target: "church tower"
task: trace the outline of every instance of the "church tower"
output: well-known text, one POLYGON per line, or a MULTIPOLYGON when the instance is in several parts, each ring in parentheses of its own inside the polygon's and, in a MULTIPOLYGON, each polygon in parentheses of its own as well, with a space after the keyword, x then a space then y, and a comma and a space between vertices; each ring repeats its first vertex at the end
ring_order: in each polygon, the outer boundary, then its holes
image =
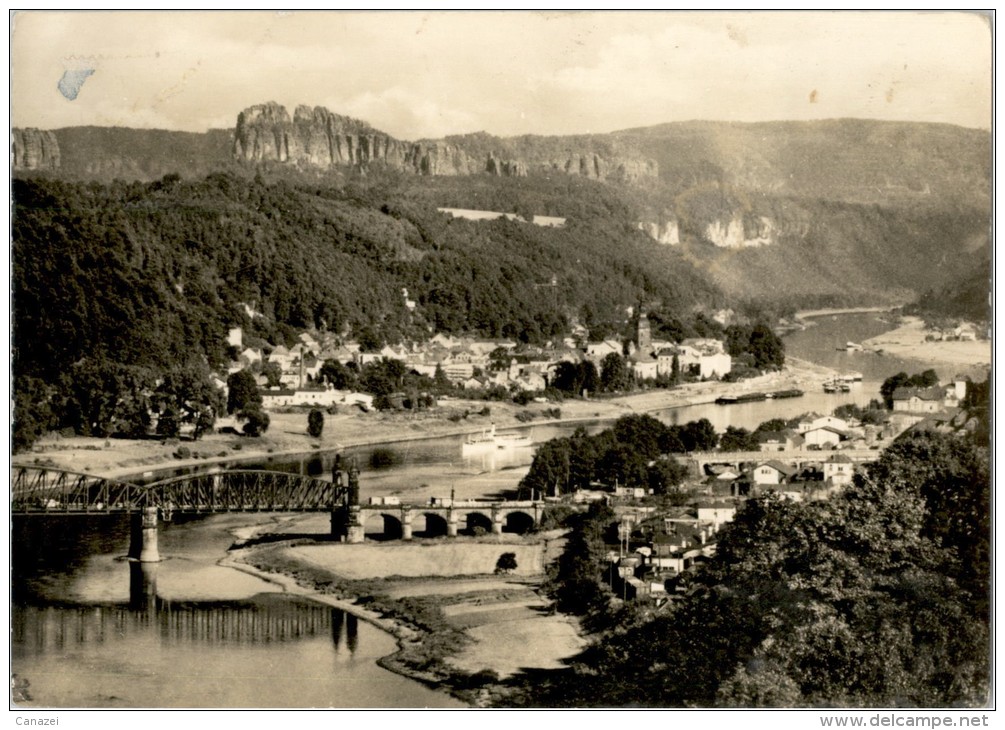
POLYGON ((640 352, 647 354, 651 347, 651 331, 649 322, 644 308, 641 308, 640 311, 637 332, 637 345, 640 352))

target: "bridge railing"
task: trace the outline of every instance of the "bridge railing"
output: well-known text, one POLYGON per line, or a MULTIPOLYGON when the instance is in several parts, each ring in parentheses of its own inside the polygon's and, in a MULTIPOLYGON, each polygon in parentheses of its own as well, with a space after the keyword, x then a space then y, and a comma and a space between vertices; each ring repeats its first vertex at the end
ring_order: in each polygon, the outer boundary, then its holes
POLYGON ((330 482, 297 474, 259 470, 234 470, 177 477, 148 485, 151 492, 151 502, 161 507, 184 512, 256 511, 321 511, 330 509, 344 502, 348 488, 330 482))
POLYGON ((149 506, 180 512, 265 511, 325 511, 344 503, 348 488, 330 482, 296 474, 256 470, 241 470, 185 475, 141 486, 91 474, 35 467, 13 467, 11 474, 11 510, 16 513, 89 513, 134 512, 149 506))
POLYGON ((33 467, 14 467, 11 471, 11 510, 18 513, 134 511, 147 506, 149 495, 145 487, 105 477, 83 473, 33 467))

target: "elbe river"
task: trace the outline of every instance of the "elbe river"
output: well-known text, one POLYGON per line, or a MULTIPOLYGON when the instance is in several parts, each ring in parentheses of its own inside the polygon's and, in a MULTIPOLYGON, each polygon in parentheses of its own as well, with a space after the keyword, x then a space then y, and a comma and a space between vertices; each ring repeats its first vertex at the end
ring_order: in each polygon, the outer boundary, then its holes
MULTIPOLYGON (((11 669, 28 700, 14 703, 24 707, 242 707, 441 708, 462 706, 447 695, 378 667, 375 660, 394 651, 395 641, 384 632, 337 609, 278 593, 276 586, 251 575, 217 565, 235 539, 230 531, 252 523, 258 516, 233 514, 162 523, 159 546, 164 560, 142 575, 140 566, 125 560, 130 535, 127 517, 14 518, 12 536, 12 584, 11 669)), ((751 429, 771 417, 789 418, 811 411, 827 414, 843 403, 865 404, 877 397, 880 381, 897 371, 919 372, 929 365, 866 353, 847 354, 836 349, 847 341, 859 342, 893 328, 886 315, 862 314, 818 317, 813 326, 785 337, 787 354, 841 370, 862 372, 866 379, 847 394, 806 393, 805 397, 728 406, 691 406, 654 414, 671 424, 706 418, 721 432, 730 424, 751 429)), ((395 448, 397 463, 381 470, 366 467, 376 446, 345 451, 362 465, 361 493, 387 493, 452 472, 527 466, 534 451, 519 449, 507 460, 485 463, 460 457, 461 436, 412 443, 395 448)), ((270 469, 329 474, 332 454, 259 464, 270 469)), ((531 427, 535 443, 572 432, 576 425, 531 427)), ((508 470, 515 488, 523 468, 508 470)), ((587 426, 593 432, 607 426, 600 423, 587 426)))

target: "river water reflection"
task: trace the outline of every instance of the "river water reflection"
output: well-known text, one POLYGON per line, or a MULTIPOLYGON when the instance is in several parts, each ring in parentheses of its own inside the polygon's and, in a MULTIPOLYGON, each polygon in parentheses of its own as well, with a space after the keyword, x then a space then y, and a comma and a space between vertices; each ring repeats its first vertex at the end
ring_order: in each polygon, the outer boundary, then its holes
POLYGON ((123 559, 128 547, 128 520, 118 517, 16 518, 13 526, 11 671, 28 682, 29 705, 43 707, 338 707, 343 708, 458 707, 463 705, 443 694, 378 667, 375 660, 396 650, 393 637, 341 610, 275 592, 277 587, 248 574, 216 565, 234 539, 228 530, 271 518, 264 515, 221 515, 162 524, 160 538, 163 562, 142 567, 123 559))

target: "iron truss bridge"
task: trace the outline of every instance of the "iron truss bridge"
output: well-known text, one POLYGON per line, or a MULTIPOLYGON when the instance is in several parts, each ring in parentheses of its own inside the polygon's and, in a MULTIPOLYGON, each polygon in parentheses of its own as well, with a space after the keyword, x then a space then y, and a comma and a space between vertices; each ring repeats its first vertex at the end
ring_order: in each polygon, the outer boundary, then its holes
POLYGON ((141 485, 91 474, 36 467, 24 466, 11 469, 11 511, 16 514, 100 514, 137 512, 149 507, 156 507, 169 516, 172 512, 191 513, 238 512, 288 512, 329 511, 345 503, 347 488, 322 480, 296 474, 257 470, 238 470, 186 475, 141 485))

